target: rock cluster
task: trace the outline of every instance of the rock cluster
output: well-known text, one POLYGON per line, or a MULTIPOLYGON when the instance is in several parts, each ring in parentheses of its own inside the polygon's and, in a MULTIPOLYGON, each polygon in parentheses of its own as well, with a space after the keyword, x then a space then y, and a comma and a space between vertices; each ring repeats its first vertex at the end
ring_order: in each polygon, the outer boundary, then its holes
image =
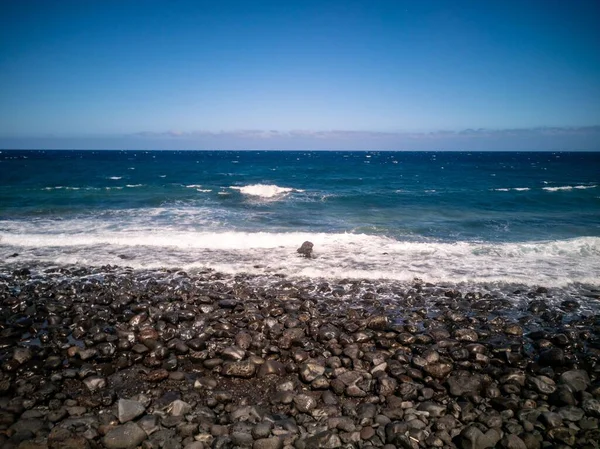
POLYGON ((0 277, 0 447, 24 449, 68 448, 151 449, 253 448, 257 449, 371 447, 488 449, 595 448, 600 440, 599 327, 597 315, 572 315, 547 303, 547 291, 525 292, 518 316, 499 298, 417 283, 392 289, 360 281, 294 281, 274 277, 270 283, 257 284, 248 276, 226 277, 210 272, 191 274, 179 271, 134 271, 115 267, 22 269, 0 277))

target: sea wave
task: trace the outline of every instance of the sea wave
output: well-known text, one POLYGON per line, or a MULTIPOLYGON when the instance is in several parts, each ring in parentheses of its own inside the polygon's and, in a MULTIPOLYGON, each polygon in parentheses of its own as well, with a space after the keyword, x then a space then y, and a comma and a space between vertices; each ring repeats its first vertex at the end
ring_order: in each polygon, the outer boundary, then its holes
POLYGON ((239 186, 230 186, 231 189, 237 190, 246 195, 258 197, 263 198, 273 198, 283 196, 291 192, 304 192, 304 190, 297 189, 286 187, 282 187, 272 184, 251 184, 253 185, 239 186))
POLYGON ((596 185, 578 185, 574 186, 567 186, 545 187, 541 188, 546 191, 552 192, 561 191, 569 191, 574 189, 583 190, 595 188, 598 186, 596 185))
POLYGON ((80 263, 93 265, 122 264, 122 254, 127 255, 127 265, 138 268, 179 267, 188 269, 197 267, 211 268, 228 273, 249 273, 253 274, 278 273, 293 277, 409 280, 418 277, 429 282, 477 283, 498 282, 559 287, 577 283, 600 285, 600 237, 531 242, 493 243, 459 241, 454 243, 403 241, 376 235, 344 233, 268 232, 199 232, 156 229, 130 229, 125 232, 116 232, 108 227, 92 232, 72 229, 65 233, 7 232, 0 225, 2 242, 7 251, 19 253, 21 260, 60 263, 80 263), (306 259, 299 256, 295 250, 307 239, 315 244, 315 259, 306 259))

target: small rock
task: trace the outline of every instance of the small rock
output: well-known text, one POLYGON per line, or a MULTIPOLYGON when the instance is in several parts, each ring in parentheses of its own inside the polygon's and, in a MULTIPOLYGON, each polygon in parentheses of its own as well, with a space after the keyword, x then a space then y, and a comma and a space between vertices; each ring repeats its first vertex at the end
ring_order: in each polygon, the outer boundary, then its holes
POLYGON ((471 374, 465 371, 461 371, 449 377, 446 381, 449 387, 450 394, 454 396, 473 395, 479 394, 482 390, 483 384, 480 376, 471 374))
POLYGON ((169 375, 169 372, 165 369, 158 369, 156 370, 150 371, 146 376, 146 381, 156 383, 168 379, 169 375))
POLYGON ((187 414, 191 412, 192 407, 188 403, 181 400, 176 400, 171 403, 169 407, 171 416, 182 416, 187 414))
POLYGON ((144 405, 137 401, 130 400, 126 399, 121 399, 118 401, 117 410, 118 418, 121 424, 131 421, 144 413, 146 409, 144 405))
POLYGON ((503 438, 501 443, 503 448, 508 449, 528 449, 524 441, 518 436, 513 434, 509 434, 503 438))
POLYGON ((144 441, 147 437, 146 432, 140 428, 137 424, 130 422, 116 427, 110 430, 103 438, 103 443, 107 449, 134 449, 144 441))
POLYGON ((555 382, 551 379, 545 376, 538 376, 536 377, 528 377, 527 382, 529 386, 539 393, 548 395, 553 393, 556 389, 555 382))
POLYGON ((317 401, 311 396, 302 394, 294 397, 294 403, 299 411, 303 413, 307 413, 317 407, 317 401))
POLYGON ((232 360, 237 361, 242 361, 245 356, 245 350, 232 346, 226 348, 222 351, 222 355, 224 359, 232 360))
POLYGON ((463 428, 460 434, 460 447, 463 449, 486 449, 495 447, 502 437, 497 429, 489 429, 485 434, 478 428, 472 425, 463 428))
POLYGON ((559 382, 568 386, 574 392, 585 391, 591 384, 591 382, 588 373, 584 370, 571 370, 563 373, 560 377, 559 382))
POLYGON ((272 437, 270 438, 265 438, 257 439, 253 444, 253 449, 283 449, 283 440, 278 437, 272 437))
POLYGON ((246 378, 250 378, 254 376, 256 372, 257 366, 253 363, 249 361, 239 361, 237 362, 227 362, 223 364, 221 373, 226 376, 235 377, 246 378))
POLYGON ((286 372, 285 367, 281 362, 274 360, 268 360, 260 366, 258 373, 258 377, 262 378, 266 376, 271 375, 283 376, 286 372))
POLYGON ((106 387, 106 381, 104 378, 97 376, 90 376, 83 380, 83 382, 86 386, 91 392, 95 392, 105 387, 106 387))
POLYGON ((299 374, 301 379, 305 382, 310 383, 325 372, 325 367, 319 364, 312 362, 306 362, 300 366, 299 374))

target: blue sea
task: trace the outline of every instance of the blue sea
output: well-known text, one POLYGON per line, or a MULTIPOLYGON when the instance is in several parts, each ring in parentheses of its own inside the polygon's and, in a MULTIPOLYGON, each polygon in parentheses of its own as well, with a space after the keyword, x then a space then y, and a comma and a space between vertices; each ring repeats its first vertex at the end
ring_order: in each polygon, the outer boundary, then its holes
POLYGON ((356 279, 410 281, 416 278, 431 283, 541 286, 593 290, 600 286, 600 153, 578 152, 473 152, 149 151, 5 151, 0 152, 0 256, 4 264, 46 264, 121 265, 137 268, 213 269, 227 274, 284 275, 295 278, 356 279), (306 239, 314 243, 314 259, 301 258, 295 251, 306 239))

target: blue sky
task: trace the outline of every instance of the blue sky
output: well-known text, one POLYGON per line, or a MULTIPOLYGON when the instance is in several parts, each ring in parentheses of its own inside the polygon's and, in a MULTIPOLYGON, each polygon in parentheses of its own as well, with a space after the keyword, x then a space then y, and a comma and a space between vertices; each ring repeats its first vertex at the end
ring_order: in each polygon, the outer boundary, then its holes
POLYGON ((232 1, 27 0, 0 2, 0 148, 267 149, 450 149, 489 150, 600 149, 600 4, 597 0, 491 1, 232 1))

